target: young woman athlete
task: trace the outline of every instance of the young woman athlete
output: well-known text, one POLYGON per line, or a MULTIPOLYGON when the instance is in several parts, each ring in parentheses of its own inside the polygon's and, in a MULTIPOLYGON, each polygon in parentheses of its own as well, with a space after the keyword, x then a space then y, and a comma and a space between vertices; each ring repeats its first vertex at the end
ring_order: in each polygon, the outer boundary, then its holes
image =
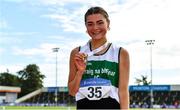
POLYGON ((104 9, 100 7, 92 7, 87 10, 84 17, 85 21, 85 25, 87 29, 87 33, 88 33, 91 39, 87 43, 86 45, 78 47, 72 50, 70 57, 69 79, 68 82, 69 94, 76 97, 77 105, 77 109, 129 109, 129 90, 128 92, 130 62, 129 60, 129 56, 128 52, 124 48, 115 46, 114 44, 108 42, 106 36, 107 31, 109 31, 110 27, 110 22, 108 13, 104 9))

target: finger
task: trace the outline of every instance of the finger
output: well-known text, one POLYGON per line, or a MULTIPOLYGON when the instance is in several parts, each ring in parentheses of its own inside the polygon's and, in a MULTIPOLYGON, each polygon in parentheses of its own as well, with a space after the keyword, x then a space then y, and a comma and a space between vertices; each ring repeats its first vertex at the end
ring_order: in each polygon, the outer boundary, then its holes
POLYGON ((80 54, 76 54, 74 58, 74 59, 78 60, 82 60, 82 56, 80 54))
POLYGON ((82 61, 86 60, 87 56, 87 54, 83 53, 79 53, 75 55, 77 56, 75 57, 79 57, 77 58, 84 60, 82 61))
POLYGON ((86 53, 82 53, 83 58, 84 57, 87 57, 87 54, 86 53))
POLYGON ((87 55, 85 53, 81 53, 80 56, 80 57, 84 59, 84 57, 85 59, 87 55))
POLYGON ((83 61, 83 59, 79 57, 75 57, 74 60, 77 61, 83 61))
POLYGON ((74 61, 77 62, 82 62, 83 64, 84 60, 84 56, 83 58, 82 55, 77 55, 74 57, 74 61))
POLYGON ((84 56, 84 54, 82 53, 77 53, 76 56, 80 58, 83 58, 84 56))
POLYGON ((80 57, 84 60, 88 59, 87 58, 87 54, 83 53, 80 53, 80 57))

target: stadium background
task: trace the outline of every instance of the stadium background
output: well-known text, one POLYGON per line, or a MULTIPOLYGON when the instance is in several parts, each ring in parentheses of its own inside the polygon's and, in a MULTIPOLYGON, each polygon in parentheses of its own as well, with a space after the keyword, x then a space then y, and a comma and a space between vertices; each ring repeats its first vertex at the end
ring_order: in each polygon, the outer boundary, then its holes
MULTIPOLYGON (((67 51, 87 40, 80 34, 86 32, 82 28, 84 24, 83 20, 79 19, 85 7, 92 5, 94 3, 107 8, 109 11, 121 13, 113 16, 111 32, 114 41, 118 41, 130 51, 134 61, 133 68, 145 70, 145 71, 132 72, 132 75, 139 74, 148 74, 149 60, 149 49, 144 45, 144 40, 149 39, 156 39, 156 44, 154 49, 153 47, 153 64, 154 80, 153 84, 157 81, 162 82, 165 84, 179 84, 177 81, 179 80, 178 76, 179 71, 174 71, 179 69, 179 41, 175 39, 179 37, 179 14, 179 0, 129 0, 119 1, 118 3, 114 0, 114 2, 100 0, 92 3, 83 1, 65 0, 38 0, 34 0, 29 1, 23 0, 0 0, 0 7, 1 11, 0 24, 0 44, 1 42, 0 50, 1 54, 0 61, 1 68, 8 69, 12 72, 13 67, 17 69, 21 68, 16 65, 21 65, 30 64, 35 62, 43 65, 40 65, 44 73, 47 75, 46 83, 54 82, 54 79, 49 81, 51 75, 45 73, 49 70, 49 73, 55 73, 52 64, 54 64, 54 55, 46 49, 56 46, 61 47, 61 51, 59 53, 63 53, 65 57, 60 54, 58 58, 60 62, 61 66, 58 66, 62 73, 68 73, 63 70, 69 70, 65 67, 67 60, 67 51), (79 42, 73 42, 75 37, 79 42), (72 16, 68 13, 66 16, 65 12, 70 12, 72 16), (164 71, 155 71, 159 69, 158 68, 164 71), (28 54, 31 59, 27 59, 28 54), (124 6, 120 4, 124 2, 124 6), (51 25, 55 23, 55 27, 51 25), (79 35, 77 31, 81 31, 79 35), (49 69, 52 65, 53 69, 49 69), (66 4, 63 7, 62 3, 66 4), (116 39, 115 36, 119 33, 116 39), (72 38, 67 40, 70 36, 72 38), (53 15, 59 15, 57 16, 51 16, 53 15)), ((35 95, 24 102, 15 103, 6 101, 6 97, 9 100, 19 101, 15 100, 17 91, 5 91, 1 90, 0 96, 2 100, 0 103, 0 110, 5 106, 10 106, 14 105, 21 106, 57 106, 75 106, 74 98, 68 95, 67 88, 61 87, 59 89, 57 100, 54 86, 47 88, 39 89, 28 96, 35 95), (55 98, 57 102, 56 104, 55 98)), ((159 85, 162 86, 153 90, 154 102, 154 107, 166 107, 167 109, 179 107, 179 85, 159 85)), ((151 102, 151 91, 150 87, 143 86, 135 87, 130 87, 130 101, 131 107, 140 107, 142 108, 149 107, 151 102)), ((63 77, 68 75, 61 75, 61 82, 66 82, 63 77)), ((13 71, 15 74, 16 70, 13 71)))
MULTIPOLYGON (((153 92, 153 108, 158 108, 175 109, 180 109, 180 85, 157 85, 147 86, 135 85, 131 85, 130 87, 129 85, 130 97, 130 108, 151 108, 151 89, 153 92)), ((67 107, 75 107, 76 105, 75 98, 69 95, 68 92, 68 88, 66 87, 45 87, 32 92, 24 96, 17 99, 12 102, 12 99, 14 99, 14 97, 12 95, 8 96, 10 98, 7 98, 7 94, 10 93, 16 93, 16 91, 11 89, 11 91, 6 90, 2 90, 2 86, 1 85, 0 94, 1 100, 4 96, 6 97, 4 101, 0 101, 1 102, 0 104, 1 108, 3 106, 33 106, 48 107, 52 106, 67 107), (58 92, 56 96, 56 88, 58 92), (9 101, 9 103, 7 99, 11 99, 9 101), (57 100, 56 98, 57 95, 57 100)))

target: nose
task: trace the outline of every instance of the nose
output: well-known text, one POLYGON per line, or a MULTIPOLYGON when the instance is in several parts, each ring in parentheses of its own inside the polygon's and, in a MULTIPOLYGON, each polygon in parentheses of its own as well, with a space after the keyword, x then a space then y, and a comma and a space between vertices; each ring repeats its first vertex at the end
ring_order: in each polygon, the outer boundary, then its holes
POLYGON ((94 24, 93 29, 95 30, 99 29, 99 26, 96 24, 94 24))

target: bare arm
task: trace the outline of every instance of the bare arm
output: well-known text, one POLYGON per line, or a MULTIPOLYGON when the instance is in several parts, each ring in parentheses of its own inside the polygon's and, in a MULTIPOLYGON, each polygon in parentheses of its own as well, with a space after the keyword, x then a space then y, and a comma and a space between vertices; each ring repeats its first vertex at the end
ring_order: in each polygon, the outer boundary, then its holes
POLYGON ((74 48, 76 49, 72 50, 70 57, 69 66, 69 75, 68 84, 69 94, 73 96, 75 96, 76 92, 77 93, 80 86, 80 82, 83 74, 85 70, 85 65, 83 59, 83 54, 79 53, 78 48, 74 48))
POLYGON ((127 51, 126 50, 122 48, 120 54, 120 60, 119 69, 120 67, 119 72, 119 94, 121 109, 129 109, 129 92, 128 88, 129 84, 129 80, 130 64, 129 55, 127 51))

